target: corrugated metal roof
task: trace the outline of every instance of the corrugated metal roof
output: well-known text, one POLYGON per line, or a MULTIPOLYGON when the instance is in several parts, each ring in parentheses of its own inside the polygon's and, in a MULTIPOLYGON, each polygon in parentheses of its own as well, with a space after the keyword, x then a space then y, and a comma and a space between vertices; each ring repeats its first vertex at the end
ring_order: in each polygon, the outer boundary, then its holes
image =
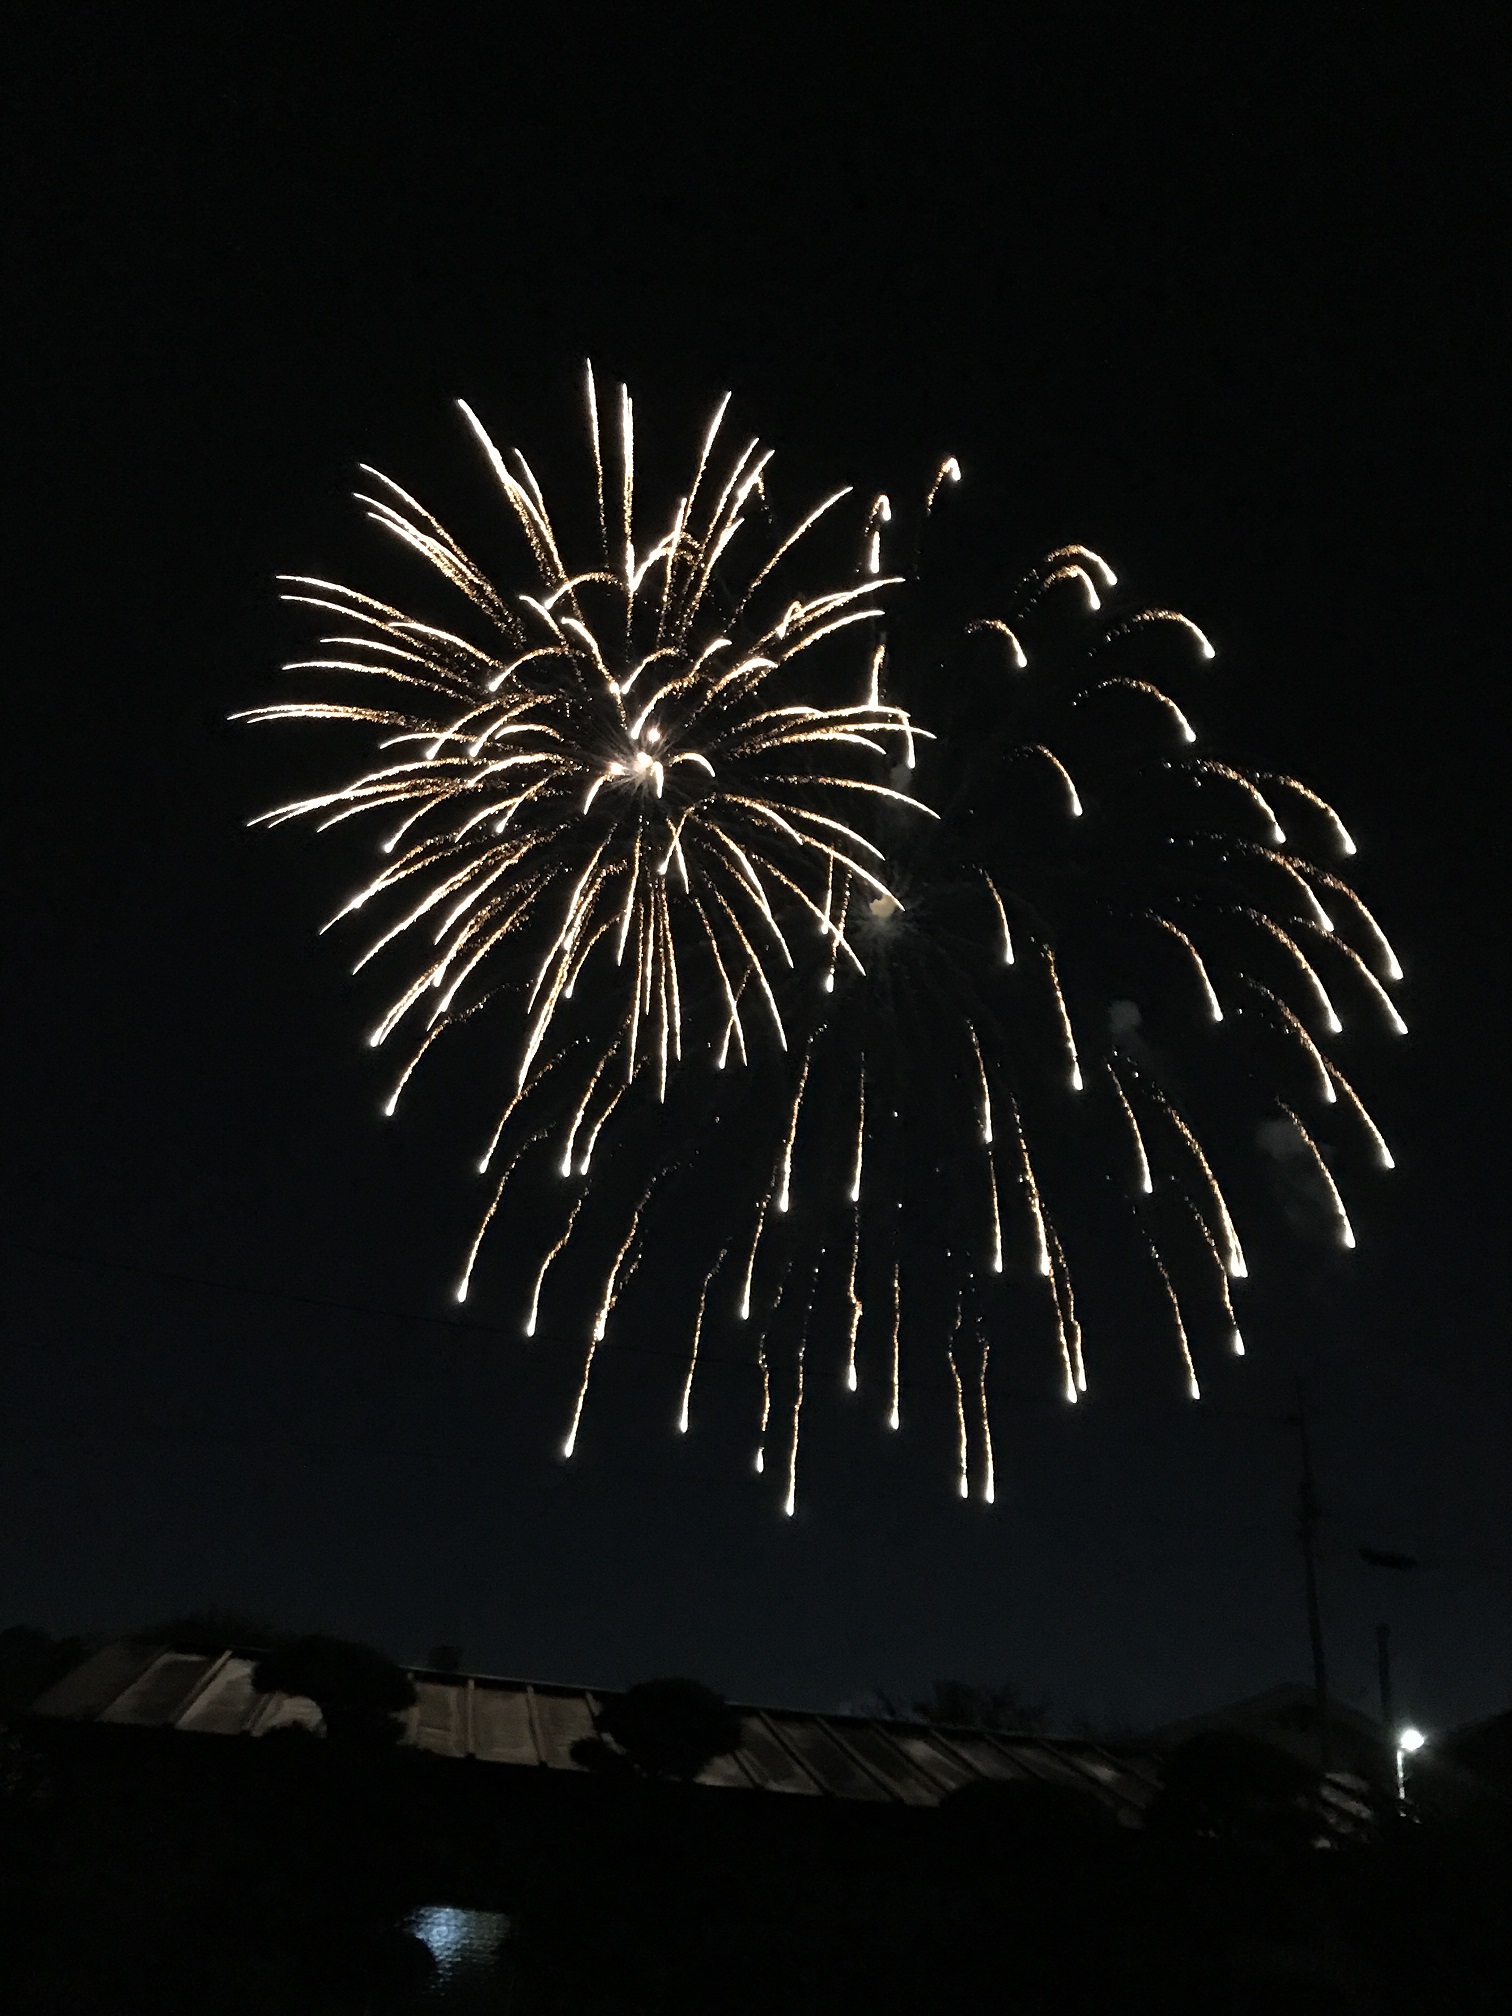
MULTIPOLYGON (((1126 1824, 1136 1824, 1155 1787, 1152 1760, 1082 1741, 741 1706, 742 1739, 735 1753, 712 1760, 697 1780, 707 1786, 920 1807, 937 1805, 950 1793, 976 1781, 1051 1781, 1094 1795, 1126 1824)), ((33 1712, 60 1719, 255 1737, 292 1724, 320 1730, 320 1710, 306 1697, 260 1692, 251 1684, 255 1657, 229 1650, 215 1657, 156 1647, 115 1644, 100 1649, 37 1700, 33 1712)), ((592 1690, 412 1669, 417 1700, 404 1716, 403 1743, 443 1756, 527 1768, 583 1772, 573 1746, 594 1735, 600 1699, 592 1690)))

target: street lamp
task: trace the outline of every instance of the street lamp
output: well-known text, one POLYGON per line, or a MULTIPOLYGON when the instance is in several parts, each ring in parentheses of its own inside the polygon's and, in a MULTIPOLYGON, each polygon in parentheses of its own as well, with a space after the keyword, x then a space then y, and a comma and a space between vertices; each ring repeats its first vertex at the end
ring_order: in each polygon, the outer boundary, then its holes
POLYGON ((1395 1766, 1397 1795, 1399 1808, 1406 1808, 1406 1776, 1405 1761, 1408 1756, 1416 1754, 1425 1746, 1427 1739, 1423 1732, 1413 1726, 1405 1726, 1397 1732, 1395 1748, 1395 1766))

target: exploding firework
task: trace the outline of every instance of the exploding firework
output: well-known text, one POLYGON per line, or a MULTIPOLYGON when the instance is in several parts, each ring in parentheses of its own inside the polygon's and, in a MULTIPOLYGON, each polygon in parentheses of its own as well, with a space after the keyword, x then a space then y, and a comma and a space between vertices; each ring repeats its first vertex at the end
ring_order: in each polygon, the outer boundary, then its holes
MULTIPOLYGON (((1215 1308, 1231 1350, 1243 1352, 1232 1296, 1247 1267, 1230 1202, 1191 1110, 1186 1081, 1233 1082, 1311 1158, 1347 1245, 1354 1237, 1335 1178, 1290 1100, 1311 1096, 1343 1111, 1379 1163, 1390 1153, 1325 1047, 1343 1030, 1333 988, 1403 1026, 1386 990, 1401 969, 1374 919, 1335 871, 1283 829, 1283 815, 1338 857, 1354 849, 1334 810, 1305 787, 1202 755, 1183 689, 1215 653, 1199 627, 1175 610, 1124 608, 1107 562, 1080 545, 1059 548, 991 608, 925 618, 916 574, 885 572, 895 519, 887 497, 855 511, 841 561, 825 545, 851 493, 841 489, 789 524, 773 517, 759 442, 723 453, 721 405, 665 529, 641 543, 632 406, 623 389, 607 428, 588 373, 588 565, 554 523, 532 468, 462 408, 522 537, 516 584, 507 593, 415 499, 372 470, 361 499, 372 519, 435 570, 457 613, 436 623, 327 580, 289 577, 286 597, 328 619, 317 651, 286 668, 338 683, 336 696, 257 707, 242 719, 346 723, 377 746, 352 781, 264 815, 264 823, 380 817, 379 868, 337 914, 379 920, 359 959, 405 960, 403 980, 369 1037, 406 1043, 387 1111, 438 1038, 481 1014, 508 1038, 505 1075, 478 1162, 489 1185, 456 1290, 465 1299, 490 1233, 545 1185, 553 1200, 522 1301, 528 1336, 557 1287, 583 1327, 565 1454, 576 1449, 597 1352, 634 1275, 705 1240, 676 1419, 685 1432, 709 1349, 746 1355, 759 1393, 755 1469, 776 1458, 793 1512, 805 1398, 828 1364, 852 1393, 876 1383, 898 1428, 905 1361, 935 1338, 954 1404, 958 1489, 993 1498, 992 1343, 1035 1307, 1072 1403, 1089 1383, 1073 1266, 1088 1175, 1113 1178, 1192 1395, 1215 1308)), ((956 463, 941 464, 912 532, 916 555, 956 463)))

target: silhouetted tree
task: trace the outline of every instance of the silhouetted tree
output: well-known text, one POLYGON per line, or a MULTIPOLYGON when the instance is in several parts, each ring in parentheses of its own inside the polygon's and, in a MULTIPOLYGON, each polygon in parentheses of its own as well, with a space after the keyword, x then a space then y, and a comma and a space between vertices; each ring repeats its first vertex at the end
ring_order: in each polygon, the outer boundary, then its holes
POLYGON ((25 1710, 45 1690, 80 1662, 86 1649, 79 1639, 55 1639, 37 1628, 22 1625, 0 1630, 0 1712, 25 1710))
MULTIPOLYGON (((640 1683, 605 1704, 596 1721, 601 1745, 605 1738, 628 1764, 645 1775, 692 1779, 716 1756, 729 1754, 737 1748, 741 1737, 740 1717, 717 1691, 689 1678, 666 1677, 640 1683)), ((606 1760, 586 1758, 579 1760, 591 1763, 606 1760)))
POLYGON ((232 1648, 245 1651, 275 1648, 289 1641, 289 1634, 264 1617, 211 1605, 205 1609, 150 1623, 130 1634, 140 1643, 163 1645, 175 1651, 213 1656, 232 1648))
POLYGON ((1044 1729, 1049 1719, 1049 1703, 1026 1700, 1010 1682, 990 1686, 949 1679, 936 1679, 929 1695, 912 1703, 913 1713, 922 1720, 944 1725, 1033 1733, 1044 1729))
POLYGON ((415 1702, 416 1692, 407 1674, 382 1652, 366 1645, 319 1635, 297 1638, 261 1657, 253 1668, 253 1685, 263 1692, 280 1691, 312 1698, 321 1710, 328 1738, 338 1741, 396 1742, 402 1730, 396 1717, 415 1702))

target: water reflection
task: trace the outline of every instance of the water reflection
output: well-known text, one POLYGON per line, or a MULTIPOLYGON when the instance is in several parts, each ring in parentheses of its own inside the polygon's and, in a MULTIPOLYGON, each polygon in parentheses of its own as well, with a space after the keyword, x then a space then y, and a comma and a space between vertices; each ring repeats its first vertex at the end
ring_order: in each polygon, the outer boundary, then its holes
POLYGON ((510 1918, 504 1913, 433 1904, 417 1909, 405 1920, 405 1928, 427 1946, 436 1961, 437 1975, 427 2000, 445 2007, 469 2007, 497 1978, 497 1961, 510 1932, 510 1918))

